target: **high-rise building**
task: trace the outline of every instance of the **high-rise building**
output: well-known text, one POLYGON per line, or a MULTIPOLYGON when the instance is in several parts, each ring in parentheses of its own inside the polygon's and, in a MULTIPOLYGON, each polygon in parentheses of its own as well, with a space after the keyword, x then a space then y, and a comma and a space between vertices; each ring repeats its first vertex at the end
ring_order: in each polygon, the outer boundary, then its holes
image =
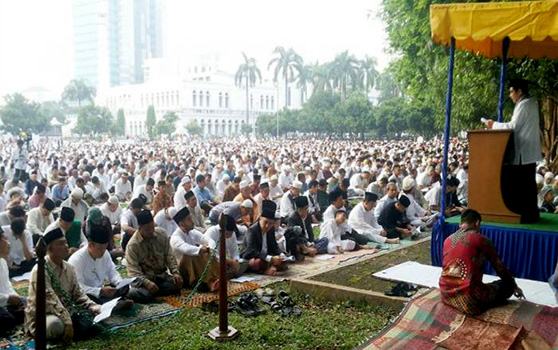
POLYGON ((162 35, 161 31, 162 21, 162 12, 160 0, 73 0, 74 52, 74 74, 76 79, 84 79, 97 88, 101 89, 112 86, 142 83, 144 79, 143 74, 143 64, 145 59, 162 57, 162 35))

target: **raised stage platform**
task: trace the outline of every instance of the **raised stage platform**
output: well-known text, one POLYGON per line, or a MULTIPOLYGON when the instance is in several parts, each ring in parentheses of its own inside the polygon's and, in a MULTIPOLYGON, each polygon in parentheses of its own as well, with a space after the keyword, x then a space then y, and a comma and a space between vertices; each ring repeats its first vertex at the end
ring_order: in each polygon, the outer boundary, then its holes
MULTIPOLYGON (((481 232, 486 236, 491 239, 500 257, 504 263, 516 277, 546 282, 554 272, 558 261, 558 214, 542 214, 539 222, 532 224, 507 224, 482 222, 481 232)), ((450 235, 458 230, 460 217, 447 218, 443 225, 438 221, 434 226, 432 233, 431 249, 432 265, 437 266, 442 266, 442 250, 444 240, 450 235)), ((494 270, 485 266, 486 273, 495 274, 494 270)))

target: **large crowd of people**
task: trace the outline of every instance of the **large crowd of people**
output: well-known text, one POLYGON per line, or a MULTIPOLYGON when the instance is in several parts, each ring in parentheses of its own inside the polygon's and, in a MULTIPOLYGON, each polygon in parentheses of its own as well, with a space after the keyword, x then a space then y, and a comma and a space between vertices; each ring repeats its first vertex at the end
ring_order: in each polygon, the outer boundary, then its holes
MULTIPOLYGON (((449 175, 445 190, 441 188, 442 141, 436 139, 425 141, 355 141, 309 138, 290 140, 217 139, 213 140, 186 139, 156 142, 42 140, 28 145, 23 141, 7 140, 0 143, 0 332, 6 332, 22 321, 30 335, 35 333, 36 278, 34 245, 42 238, 47 245, 46 269, 47 338, 69 340, 89 336, 94 332, 88 318, 75 320, 74 305, 80 306, 81 315, 99 313, 101 303, 120 297, 117 308, 128 308, 135 303, 149 303, 154 297, 177 294, 184 287, 192 287, 200 280, 207 291, 218 290, 218 261, 226 258, 228 278, 249 272, 274 275, 287 269, 289 264, 320 254, 337 254, 422 237, 440 215, 442 194, 446 196, 446 216, 461 214, 467 207, 468 179, 468 151, 466 143, 458 139, 451 139, 449 154, 449 175), (31 272, 28 298, 17 296, 8 278, 31 272), (223 230, 226 238, 226 256, 220 256, 215 248, 223 230), (130 279, 122 279, 115 267, 124 264, 130 279)), ((558 181, 543 165, 536 169, 541 211, 556 212, 558 181)))

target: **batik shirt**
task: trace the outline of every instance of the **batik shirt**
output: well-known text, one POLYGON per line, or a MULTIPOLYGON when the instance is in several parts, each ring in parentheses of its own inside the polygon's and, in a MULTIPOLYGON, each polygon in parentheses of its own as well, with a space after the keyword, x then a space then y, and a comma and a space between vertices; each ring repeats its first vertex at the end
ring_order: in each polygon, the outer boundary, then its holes
POLYGON ((491 240, 473 230, 465 230, 461 229, 445 239, 443 247, 443 269, 439 283, 443 302, 458 309, 467 314, 476 314, 481 312, 488 301, 488 288, 482 283, 483 273, 483 262, 485 258, 489 261, 501 280, 516 284, 511 273, 500 260, 491 240))

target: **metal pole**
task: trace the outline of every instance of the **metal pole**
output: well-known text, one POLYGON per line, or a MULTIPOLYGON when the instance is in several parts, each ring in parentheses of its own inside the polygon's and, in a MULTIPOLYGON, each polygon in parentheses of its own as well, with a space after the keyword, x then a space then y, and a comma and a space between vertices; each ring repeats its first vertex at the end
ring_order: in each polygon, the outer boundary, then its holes
POLYGON ((502 56, 501 63, 500 82, 499 97, 498 112, 498 122, 503 122, 503 109, 504 101, 505 83, 507 63, 507 57, 510 44, 510 40, 508 36, 503 40, 502 47, 502 56))
POLYGON ((219 250, 219 327, 216 328, 210 331, 208 335, 212 340, 231 340, 236 338, 239 336, 240 332, 233 327, 228 327, 228 300, 226 266, 226 236, 225 231, 227 216, 222 214, 221 214, 219 218, 220 235, 219 250))
POLYGON ((40 350, 46 349, 46 296, 45 273, 45 265, 46 245, 42 237, 40 239, 35 248, 38 260, 37 265, 36 305, 35 338, 35 349, 40 350))
POLYGON ((449 143, 450 131, 451 109, 452 98, 454 65, 455 51, 455 38, 451 37, 451 41, 449 66, 448 73, 448 84, 446 104, 446 115, 444 133, 444 148, 442 172, 441 209, 440 223, 443 224, 445 220, 446 198, 446 187, 447 177, 448 159, 449 143))

